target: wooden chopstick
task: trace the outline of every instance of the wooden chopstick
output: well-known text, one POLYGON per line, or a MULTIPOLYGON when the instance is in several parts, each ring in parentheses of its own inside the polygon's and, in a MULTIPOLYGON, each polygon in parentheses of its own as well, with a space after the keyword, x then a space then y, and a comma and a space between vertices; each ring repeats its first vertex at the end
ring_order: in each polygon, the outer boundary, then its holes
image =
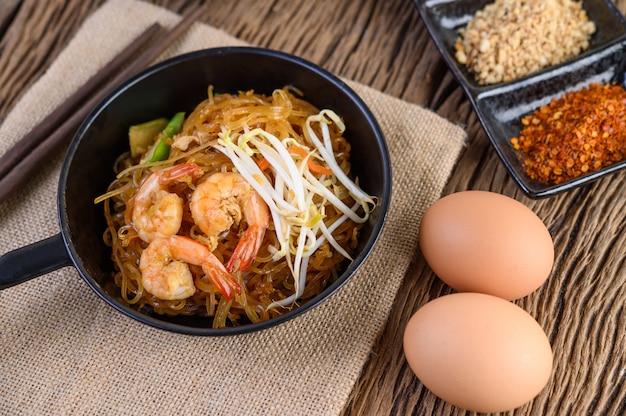
POLYGON ((44 139, 30 139, 39 143, 26 155, 17 161, 9 171, 0 178, 0 204, 4 201, 29 180, 41 167, 48 157, 52 156, 54 152, 69 142, 84 119, 100 102, 122 83, 132 76, 149 65, 155 60, 185 32, 205 11, 203 5, 199 5, 194 8, 174 27, 154 43, 136 59, 114 77, 100 90, 89 98, 87 102, 74 111, 71 116, 67 117, 61 125, 49 135, 44 135, 44 139))
POLYGON ((100 70, 73 94, 46 117, 0 158, 0 178, 4 177, 21 160, 38 145, 75 110, 82 102, 102 85, 127 61, 141 49, 162 27, 156 22, 136 38, 111 61, 100 70))

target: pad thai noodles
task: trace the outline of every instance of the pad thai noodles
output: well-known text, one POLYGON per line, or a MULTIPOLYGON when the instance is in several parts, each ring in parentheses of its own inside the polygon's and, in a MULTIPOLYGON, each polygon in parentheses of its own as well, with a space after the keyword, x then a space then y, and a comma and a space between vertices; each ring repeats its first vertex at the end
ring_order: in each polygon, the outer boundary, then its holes
POLYGON ((284 313, 318 294, 338 277, 352 259, 359 239, 359 230, 376 206, 376 200, 361 189, 350 171, 350 144, 343 136, 345 127, 339 115, 328 109, 319 110, 302 98, 297 90, 286 87, 264 96, 251 91, 234 94, 215 94, 211 85, 207 97, 186 118, 184 113, 131 126, 129 132, 130 150, 119 157, 114 166, 116 177, 105 194, 95 200, 103 203, 107 226, 103 239, 112 249, 115 285, 123 301, 135 309, 150 308, 159 314, 208 316, 214 328, 264 321, 284 313))

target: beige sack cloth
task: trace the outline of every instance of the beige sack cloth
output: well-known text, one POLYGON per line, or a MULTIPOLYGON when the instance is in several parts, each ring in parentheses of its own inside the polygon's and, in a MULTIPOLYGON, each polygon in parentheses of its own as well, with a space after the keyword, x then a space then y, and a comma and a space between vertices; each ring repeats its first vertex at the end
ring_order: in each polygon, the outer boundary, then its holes
MULTIPOLYGON (((0 414, 65 415, 84 414, 335 415, 341 411, 369 355, 374 342, 386 322, 394 297, 417 248, 417 230, 423 210, 438 198, 464 144, 465 131, 428 111, 353 82, 349 83, 359 93, 377 117, 390 148, 393 172, 393 198, 387 224, 375 250, 356 276, 329 300, 301 317, 260 333, 216 338, 186 336, 153 329, 124 316, 98 299, 71 266, 0 292, 0 414)), ((29 90, 0 127, 0 155, 154 21, 171 28, 181 17, 159 7, 137 1, 110 0, 91 16, 44 76, 29 90)), ((0 205, 0 254, 58 233, 56 191, 63 154, 59 153, 53 162, 45 166, 20 194, 0 205)), ((203 48, 244 44, 221 31, 198 23, 163 58, 203 48)))

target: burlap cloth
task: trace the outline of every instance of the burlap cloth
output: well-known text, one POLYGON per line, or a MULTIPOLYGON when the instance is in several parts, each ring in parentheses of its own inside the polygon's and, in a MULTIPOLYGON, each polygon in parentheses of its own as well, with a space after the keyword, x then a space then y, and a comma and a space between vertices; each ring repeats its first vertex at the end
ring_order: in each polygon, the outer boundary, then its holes
MULTIPOLYGON (((422 212, 438 198, 464 144, 465 131, 435 114, 359 84, 351 83, 375 114, 385 134, 390 150, 394 177, 391 210, 381 240, 358 274, 332 298, 303 316, 260 333, 216 338, 185 336, 154 329, 121 315, 97 297, 70 266, 0 292, 0 415, 29 414, 93 414, 332 415, 340 412, 370 353, 373 343, 385 324, 396 293, 417 248, 417 231, 422 212)), ((166 27, 172 27, 181 17, 159 7, 137 1, 111 0, 94 13, 44 76, 25 95, 0 127, 0 154, 7 149, 118 52, 121 48, 156 20, 166 27)), ((58 233, 56 200, 57 184, 63 156, 61 151, 52 163, 46 165, 19 195, 0 205, 0 254, 58 233)), ((204 48, 244 43, 208 25, 195 24, 186 36, 162 57, 204 48)))

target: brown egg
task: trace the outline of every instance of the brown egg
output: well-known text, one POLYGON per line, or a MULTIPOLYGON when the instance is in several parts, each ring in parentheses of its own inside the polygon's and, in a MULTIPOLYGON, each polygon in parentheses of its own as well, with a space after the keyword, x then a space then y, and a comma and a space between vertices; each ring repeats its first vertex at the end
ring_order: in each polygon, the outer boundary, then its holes
POLYGON ((437 276, 454 289, 461 292, 477 292, 489 294, 512 300, 525 296, 540 287, 550 274, 554 261, 554 245, 549 232, 544 224, 531 209, 516 200, 497 193, 482 191, 463 191, 443 197, 427 209, 421 222, 419 238, 419 244, 425 259, 437 276))
POLYGON ((514 409, 532 400, 546 386, 552 371, 552 351, 546 335, 538 323, 525 311, 511 302, 489 295, 474 293, 457 293, 438 298, 426 304, 413 315, 405 329, 403 345, 406 358, 410 367, 422 383, 433 393, 449 403, 463 409, 479 412, 499 412, 514 409))

